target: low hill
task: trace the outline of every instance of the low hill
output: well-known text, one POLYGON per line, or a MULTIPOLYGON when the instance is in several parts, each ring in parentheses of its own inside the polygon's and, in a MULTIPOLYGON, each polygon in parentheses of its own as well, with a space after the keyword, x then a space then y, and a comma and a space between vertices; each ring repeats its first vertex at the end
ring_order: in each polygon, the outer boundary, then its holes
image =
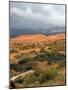
POLYGON ((25 42, 29 43, 36 42, 41 42, 46 41, 44 42, 53 41, 65 39, 65 33, 61 33, 61 34, 52 35, 48 36, 42 34, 38 34, 28 35, 21 35, 14 38, 9 39, 12 41, 10 42, 25 42))
POLYGON ((61 33, 61 34, 52 35, 48 36, 48 40, 50 41, 53 41, 65 39, 65 33, 61 33))
POLYGON ((33 35, 21 35, 11 39, 11 41, 18 42, 28 42, 26 43, 31 42, 29 43, 34 42, 38 42, 47 41, 48 37, 46 35, 40 34, 35 34, 33 35))

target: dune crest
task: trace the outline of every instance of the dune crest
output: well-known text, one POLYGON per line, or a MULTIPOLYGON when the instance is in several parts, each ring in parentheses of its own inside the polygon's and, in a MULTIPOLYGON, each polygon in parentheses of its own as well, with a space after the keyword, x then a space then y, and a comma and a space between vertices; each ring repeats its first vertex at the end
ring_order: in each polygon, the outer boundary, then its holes
POLYGON ((52 35, 48 36, 42 34, 38 34, 26 35, 21 35, 11 39, 12 42, 39 42, 46 41, 44 42, 49 41, 54 41, 58 40, 65 39, 65 33, 61 33, 61 34, 52 35))

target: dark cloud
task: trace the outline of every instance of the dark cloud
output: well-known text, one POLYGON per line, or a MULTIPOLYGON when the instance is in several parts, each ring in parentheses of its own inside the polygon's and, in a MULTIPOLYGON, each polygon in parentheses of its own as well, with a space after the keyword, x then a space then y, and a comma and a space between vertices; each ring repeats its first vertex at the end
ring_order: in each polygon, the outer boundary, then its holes
POLYGON ((38 32, 44 33, 49 32, 63 32, 65 31, 64 26, 65 28, 65 6, 63 5, 57 5, 47 4, 43 4, 27 3, 22 3, 14 2, 10 2, 10 28, 13 32, 13 30, 15 31, 16 29, 19 33, 20 30, 23 30, 22 33, 25 29, 27 33, 28 32, 32 32, 30 33, 35 32, 33 33, 38 32))

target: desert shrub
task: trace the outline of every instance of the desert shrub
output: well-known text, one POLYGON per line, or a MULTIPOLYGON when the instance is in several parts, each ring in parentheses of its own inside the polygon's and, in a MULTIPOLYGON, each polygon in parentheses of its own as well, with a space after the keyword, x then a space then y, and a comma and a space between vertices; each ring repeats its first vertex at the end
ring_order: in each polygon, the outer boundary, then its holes
POLYGON ((23 64, 28 62, 32 59, 29 57, 22 57, 18 62, 19 64, 23 64))
POLYGON ((22 84, 24 82, 24 78, 21 76, 20 76, 14 80, 16 81, 14 82, 22 84))
POLYGON ((45 54, 43 53, 41 53, 39 54, 34 57, 35 61, 44 61, 45 59, 45 54))
POLYGON ((25 76, 24 81, 25 86, 26 85, 31 84, 35 82, 35 78, 32 74, 32 76, 25 76))
POLYGON ((33 84, 31 83, 35 84, 35 82, 38 82, 39 83, 41 79, 40 73, 41 75, 41 71, 42 70, 38 69, 36 70, 35 70, 34 74, 30 75, 26 76, 28 75, 25 76, 24 81, 25 84, 33 84))
POLYGON ((37 46, 34 44, 33 44, 29 47, 34 48, 37 46))
POLYGON ((55 53, 41 53, 37 55, 33 58, 37 61, 43 61, 48 60, 46 61, 53 62, 51 61, 56 62, 60 61, 65 60, 65 58, 66 56, 59 53, 53 54, 55 53))
POLYGON ((11 64, 10 67, 10 69, 12 69, 19 72, 24 71, 24 67, 18 64, 11 64))
POLYGON ((63 82, 65 82, 65 76, 60 74, 60 76, 59 74, 56 78, 56 80, 60 81, 59 80, 63 82))
POLYGON ((15 59, 20 59, 21 55, 17 55, 13 57, 17 58, 15 59))
POLYGON ((41 70, 38 68, 37 67, 34 73, 35 76, 40 76, 41 70))
POLYGON ((10 53, 17 53, 18 51, 14 48, 10 48, 10 53))
POLYGON ((23 70, 23 72, 27 70, 31 70, 32 68, 30 64, 26 64, 22 65, 18 64, 11 64, 10 67, 10 69, 12 69, 18 72, 22 72, 23 70))
POLYGON ((58 74, 58 70, 53 68, 53 69, 48 70, 50 69, 46 70, 45 75, 47 80, 54 79, 58 74))
POLYGON ((30 61, 27 63, 23 64, 24 67, 25 65, 25 70, 31 70, 32 68, 32 62, 30 61))
POLYGON ((52 80, 56 78, 58 74, 58 70, 53 68, 49 69, 47 69, 47 70, 43 72, 39 69, 35 70, 34 74, 32 75, 25 76, 24 81, 25 85, 29 84, 33 84, 31 83, 35 84, 33 83, 38 82, 40 84, 44 83, 50 80, 52 80))
POLYGON ((42 78, 40 82, 41 83, 47 82, 49 80, 53 80, 55 77, 56 79, 56 77, 58 74, 58 70, 53 68, 54 69, 48 69, 42 73, 42 77, 41 75, 42 78))
POLYGON ((65 55, 63 55, 58 53, 56 54, 50 54, 50 55, 54 62, 55 59, 56 60, 58 61, 65 60, 65 55))
POLYGON ((47 64, 50 65, 51 65, 52 62, 50 61, 49 60, 47 64))
POLYGON ((10 69, 16 69, 17 64, 10 64, 10 69))
POLYGON ((55 79, 58 75, 58 70, 54 68, 49 68, 45 71, 41 71, 41 70, 37 68, 33 74, 25 75, 25 77, 21 77, 23 76, 17 78, 15 81, 16 82, 22 84, 22 83, 26 86, 30 85, 31 84, 35 84, 37 82, 39 84, 41 84, 47 82, 47 81, 55 79))
POLYGON ((48 46, 50 47, 47 49, 51 50, 51 53, 58 53, 58 51, 65 51, 65 40, 59 40, 61 41, 56 41, 51 43, 50 42, 48 46))
POLYGON ((40 53, 47 53, 47 51, 43 48, 41 48, 40 53))
POLYGON ((64 67, 66 63, 65 60, 63 60, 59 62, 59 68, 64 67))
POLYGON ((23 50, 32 48, 32 45, 28 44, 20 44, 18 47, 18 48, 23 50))
POLYGON ((38 53, 34 50, 30 51, 30 53, 32 53, 36 54, 38 53))

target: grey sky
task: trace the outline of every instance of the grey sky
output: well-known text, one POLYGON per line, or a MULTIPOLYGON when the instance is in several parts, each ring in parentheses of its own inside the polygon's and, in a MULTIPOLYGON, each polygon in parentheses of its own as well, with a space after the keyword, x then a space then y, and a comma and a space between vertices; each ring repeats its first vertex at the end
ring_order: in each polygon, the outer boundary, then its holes
POLYGON ((30 3, 26 3, 10 2, 10 28, 24 29, 25 28, 34 29, 35 31, 41 29, 46 31, 47 30, 51 32, 51 31, 53 32, 57 31, 56 32, 64 31, 65 23, 65 5, 61 5, 47 4, 42 4, 30 3))

